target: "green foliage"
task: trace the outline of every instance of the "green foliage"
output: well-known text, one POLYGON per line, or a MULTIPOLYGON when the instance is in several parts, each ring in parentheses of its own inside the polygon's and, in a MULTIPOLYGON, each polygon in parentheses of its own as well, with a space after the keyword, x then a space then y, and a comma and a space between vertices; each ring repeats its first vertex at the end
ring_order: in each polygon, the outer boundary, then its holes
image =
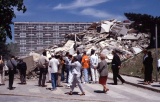
MULTIPOLYGON (((138 32, 142 32, 149 33, 147 32, 151 33, 150 44, 151 45, 147 48, 153 48, 155 47, 155 43, 154 41, 156 40, 152 39, 155 37, 155 26, 157 23, 158 30, 157 28, 158 32, 158 35, 160 35, 160 16, 158 17, 154 17, 150 15, 146 14, 142 14, 130 13, 124 13, 125 16, 131 21, 133 21, 132 27, 138 30, 140 31, 138 32)), ((158 46, 160 46, 160 41, 158 41, 158 46)), ((158 40, 160 40, 160 36, 158 36, 158 40)))
POLYGON ((5 58, 6 58, 10 51, 8 50, 7 46, 4 42, 0 42, 0 55, 2 55, 4 59, 5 58))
POLYGON ((6 44, 4 42, 0 42, 0 55, 4 56, 2 57, 6 59, 7 59, 12 55, 16 56, 18 51, 18 48, 16 43, 11 43, 13 42, 6 44))
POLYGON ((10 37, 8 38, 12 39, 11 25, 13 24, 12 19, 15 18, 16 18, 16 16, 14 12, 14 9, 17 9, 19 11, 23 11, 23 14, 26 10, 26 8, 23 3, 23 0, 0 0, 0 42, 6 42, 6 37, 10 37))

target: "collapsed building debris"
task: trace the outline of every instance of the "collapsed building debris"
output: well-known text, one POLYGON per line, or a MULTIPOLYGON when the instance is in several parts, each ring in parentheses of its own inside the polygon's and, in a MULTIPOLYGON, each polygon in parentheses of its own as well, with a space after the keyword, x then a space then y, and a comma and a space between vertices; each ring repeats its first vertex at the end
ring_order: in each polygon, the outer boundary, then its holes
MULTIPOLYGON (((138 31, 128 27, 130 26, 132 22, 128 21, 125 21, 121 22, 114 19, 115 20, 110 20, 97 22, 92 24, 91 25, 88 29, 79 33, 74 33, 66 34, 65 37, 66 39, 67 37, 67 41, 63 47, 53 47, 46 49, 47 51, 47 57, 49 58, 53 52, 55 54, 59 52, 61 52, 64 56, 65 52, 69 52, 70 54, 75 55, 77 49, 78 50, 81 52, 86 51, 88 55, 90 54, 91 50, 92 49, 96 50, 96 54, 104 53, 102 54, 106 55, 106 58, 107 62, 110 63, 113 57, 111 53, 112 53, 112 50, 116 50, 118 53, 121 59, 122 60, 127 59, 135 55, 136 54, 140 53, 143 49, 148 47, 150 43, 150 34, 142 33, 138 33, 138 31)), ((33 56, 33 60, 36 62, 40 56, 41 55, 35 52, 31 52, 29 56, 33 56)))

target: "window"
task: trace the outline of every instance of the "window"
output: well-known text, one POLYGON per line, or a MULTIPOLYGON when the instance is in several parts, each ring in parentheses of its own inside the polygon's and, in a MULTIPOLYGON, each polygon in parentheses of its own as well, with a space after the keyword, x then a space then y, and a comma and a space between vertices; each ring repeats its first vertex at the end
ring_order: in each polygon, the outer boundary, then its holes
POLYGON ((37 50, 39 50, 43 49, 43 47, 37 47, 37 50))
POLYGON ((20 37, 26 37, 26 33, 20 33, 20 37))
POLYGON ((90 26, 84 26, 84 29, 86 29, 90 26))
POLYGON ((59 30, 59 26, 53 26, 53 30, 59 30))
POLYGON ((30 29, 34 29, 34 27, 27 27, 30 29))
POLYGON ((41 37, 43 37, 43 33, 37 33, 36 36, 40 38, 41 37))
POLYGON ((26 47, 20 47, 20 52, 26 52, 26 47))
POLYGON ((55 44, 59 44, 61 42, 57 39, 53 41, 55 44))
POLYGON ((45 41, 45 43, 50 43, 52 41, 45 41))
POLYGON ((27 34, 30 36, 34 36, 34 34, 27 34))
POLYGON ((27 50, 31 51, 35 49, 35 48, 32 47, 27 50))
POLYGON ((69 26, 69 30, 74 30, 75 26, 69 26))
POLYGON ((26 30, 26 26, 20 26, 20 28, 19 26, 20 30, 26 30))
POLYGON ((20 44, 23 45, 21 44, 26 44, 26 40, 20 40, 20 44))
POLYGON ((45 27, 45 29, 51 29, 51 27, 45 27))
POLYGON ((35 27, 37 28, 35 29, 39 30, 43 30, 43 26, 39 26, 41 25, 35 27))
POLYGON ((56 37, 54 38, 59 37, 59 33, 58 32, 54 32, 56 33, 53 33, 53 37, 56 37))
POLYGON ((51 36, 51 34, 45 34, 45 36, 51 36))
POLYGON ((34 43, 34 41, 29 41, 29 43, 34 43))
POLYGON ((40 45, 44 44, 43 43, 43 40, 37 40, 37 44, 40 45))

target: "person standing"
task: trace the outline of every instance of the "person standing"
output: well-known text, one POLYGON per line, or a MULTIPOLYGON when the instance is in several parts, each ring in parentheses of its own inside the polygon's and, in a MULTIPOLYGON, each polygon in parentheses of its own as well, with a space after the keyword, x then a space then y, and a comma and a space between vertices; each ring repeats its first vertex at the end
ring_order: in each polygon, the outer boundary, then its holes
POLYGON ((61 55, 58 55, 57 60, 58 58, 59 64, 57 76, 58 77, 57 80, 57 87, 63 87, 61 83, 61 79, 63 64, 64 66, 64 61, 61 55))
POLYGON ((97 69, 99 73, 100 77, 99 78, 99 85, 100 83, 103 87, 103 90, 105 94, 108 90, 109 90, 106 85, 107 80, 108 76, 108 72, 107 61, 106 62, 105 57, 102 53, 100 56, 101 61, 98 65, 97 69))
MULTIPOLYGON (((146 58, 148 57, 147 51, 148 52, 145 48, 143 51, 144 56, 143 54, 143 63, 142 72, 144 75, 145 77, 145 63, 144 63, 146 58)), ((144 82, 146 82, 145 78, 144 77, 144 82)))
POLYGON ((73 73, 73 79, 71 87, 71 91, 67 94, 72 95, 73 93, 73 91, 76 86, 76 84, 77 84, 82 93, 79 95, 85 95, 85 93, 82 87, 80 77, 81 71, 80 73, 81 69, 81 65, 77 58, 75 57, 73 57, 72 62, 70 65, 73 67, 72 75, 73 73))
POLYGON ((57 90, 56 89, 57 85, 57 74, 59 65, 59 61, 56 59, 54 55, 52 55, 52 59, 49 61, 49 65, 51 73, 51 82, 52 86, 51 91, 57 90))
POLYGON ((45 83, 46 77, 46 76, 48 69, 47 70, 48 66, 48 63, 49 61, 47 57, 46 56, 46 51, 44 51, 40 57, 38 61, 38 66, 40 70, 40 72, 38 84, 39 86, 46 87, 45 83))
POLYGON ((99 56, 95 55, 95 50, 91 50, 90 64, 91 72, 92 79, 93 83, 98 83, 98 79, 99 81, 98 77, 98 73, 97 69, 98 63, 98 57, 99 56))
POLYGON ((64 59, 65 63, 65 70, 67 74, 66 77, 66 83, 68 83, 69 71, 69 64, 68 66, 69 62, 69 52, 66 52, 64 59))
POLYGON ((114 85, 117 85, 117 77, 121 80, 122 84, 126 81, 119 75, 119 70, 121 66, 121 62, 120 59, 115 50, 113 50, 112 53, 113 57, 112 61, 111 65, 112 64, 111 66, 113 74, 114 85))
POLYGON ((5 74, 4 67, 4 62, 2 58, 2 56, 0 56, 0 85, 4 85, 4 72, 5 74))
MULTIPOLYGON (((67 86, 69 89, 71 85, 72 84, 73 78, 72 70, 73 70, 72 66, 68 65, 69 69, 68 81, 67 86)), ((72 60, 72 55, 69 55, 69 64, 71 64, 72 60)))
POLYGON ((26 84, 26 73, 27 67, 26 62, 25 62, 21 59, 20 59, 18 64, 17 65, 17 69, 19 69, 20 74, 20 78, 21 84, 26 84))
MULTIPOLYGON (((46 76, 46 78, 47 82, 45 83, 51 83, 51 74, 49 64, 48 67, 48 72, 46 76)), ((49 59, 49 62, 52 58, 51 56, 49 59)))
POLYGON ((144 76, 145 80, 144 84, 147 85, 151 83, 152 79, 153 63, 153 60, 151 51, 148 51, 147 54, 147 56, 144 61, 145 73, 144 71, 145 77, 144 76))
POLYGON ((83 71, 84 77, 84 83, 89 83, 88 73, 90 61, 89 62, 89 58, 86 54, 86 51, 83 52, 82 62, 81 60, 83 70, 82 68, 83 71))
POLYGON ((11 60, 10 58, 7 62, 7 65, 9 69, 9 73, 8 71, 9 75, 9 85, 8 89, 10 90, 14 90, 13 84, 14 80, 14 76, 17 65, 17 63, 15 59, 15 56, 11 56, 11 60))

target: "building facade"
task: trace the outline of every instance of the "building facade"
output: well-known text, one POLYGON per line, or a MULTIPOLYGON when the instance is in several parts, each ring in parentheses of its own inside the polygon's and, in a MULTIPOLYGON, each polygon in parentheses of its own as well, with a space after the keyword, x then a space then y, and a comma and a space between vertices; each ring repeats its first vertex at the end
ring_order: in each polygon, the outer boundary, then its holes
POLYGON ((54 45, 61 44, 61 42, 65 41, 65 37, 64 39, 65 34, 81 32, 86 30, 91 24, 92 23, 78 23, 80 22, 73 23, 69 23, 51 22, 14 22, 14 35, 15 43, 17 43, 18 52, 18 56, 24 56, 28 55, 29 52, 34 51, 41 50, 45 48, 47 48, 54 45))

